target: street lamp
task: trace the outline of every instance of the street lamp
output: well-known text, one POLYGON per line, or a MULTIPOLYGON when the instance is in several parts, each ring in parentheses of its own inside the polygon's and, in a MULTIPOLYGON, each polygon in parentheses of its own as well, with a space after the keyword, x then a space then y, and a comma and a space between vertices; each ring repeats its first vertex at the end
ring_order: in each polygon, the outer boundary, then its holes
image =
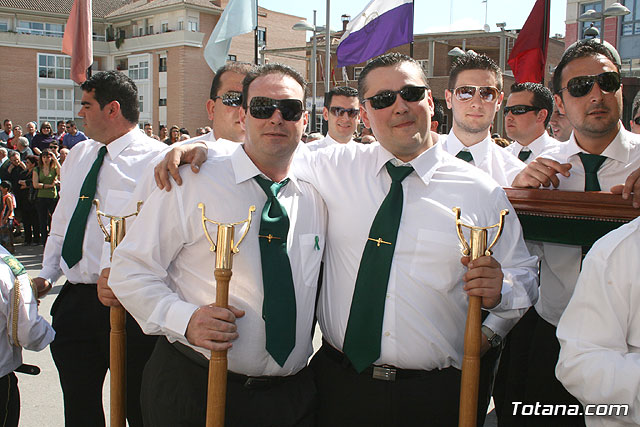
POLYGON ((318 28, 316 25, 316 9, 313 12, 313 25, 311 25, 305 20, 296 23, 292 28, 293 30, 304 31, 310 31, 313 33, 312 38, 312 54, 310 63, 312 86, 312 105, 311 128, 312 132, 316 132, 316 85, 317 81, 316 76, 316 58, 317 54, 316 51, 317 47, 316 42, 316 35, 318 28))
MULTIPOLYGON (((598 12, 593 9, 589 9, 579 16, 577 20, 579 22, 593 22, 600 21, 600 32, 602 32, 602 37, 600 37, 600 42, 604 43, 604 23, 606 17, 623 16, 630 14, 632 12, 626 7, 617 2, 613 3, 605 9, 604 6, 604 0, 602 0, 602 8, 605 12, 598 12)), ((593 36, 594 32, 590 28, 584 31, 584 36, 593 36)))

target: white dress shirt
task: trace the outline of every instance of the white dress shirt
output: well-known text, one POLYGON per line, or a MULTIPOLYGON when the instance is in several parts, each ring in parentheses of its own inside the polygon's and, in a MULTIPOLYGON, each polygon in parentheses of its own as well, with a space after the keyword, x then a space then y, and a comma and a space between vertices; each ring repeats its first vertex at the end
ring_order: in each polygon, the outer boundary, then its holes
MULTIPOLYGON (((76 207, 81 188, 85 178, 92 166, 103 144, 90 139, 78 143, 70 152, 61 169, 61 184, 60 199, 52 218, 50 234, 46 244, 43 260, 43 267, 39 275, 53 283, 63 274, 72 283, 96 283, 100 272, 100 264, 104 240, 104 235, 99 226, 93 205, 88 215, 83 245, 82 259, 70 269, 61 257, 62 247, 68 224, 76 207)), ((142 176, 148 162, 167 146, 166 145, 139 132, 137 128, 133 128, 130 132, 106 145, 107 152, 99 172, 95 198, 100 201, 100 211, 117 216, 130 200, 138 179, 142 176)), ((103 218, 104 223, 109 221, 103 218)))
MULTIPOLYGON (((535 307, 539 315, 548 322, 557 326, 559 320, 572 295, 580 270, 582 255, 582 248, 578 246, 564 245, 543 242, 531 250, 541 258, 540 287, 540 297, 535 307)), ((635 170, 640 167, 640 137, 627 131, 623 127, 601 155, 608 157, 598 171, 598 178, 602 191, 609 191, 612 186, 624 183, 627 177, 635 170)), ((576 191, 584 191, 585 179, 584 167, 577 153, 585 152, 578 146, 573 133, 567 142, 560 142, 553 148, 542 154, 542 157, 551 158, 561 163, 568 163, 572 165, 569 178, 559 174, 559 190, 576 191)))
POLYGON ((606 235, 596 243, 586 257, 574 294, 559 323, 557 333, 561 348, 556 374, 567 390, 584 404, 629 404, 628 416, 610 417, 590 416, 584 417, 588 427, 613 426, 640 426, 640 289, 638 282, 640 275, 640 217, 606 235))
MULTIPOLYGON (((0 377, 3 377, 13 371, 22 364, 22 348, 37 351, 44 349, 55 338, 55 333, 52 327, 38 313, 38 303, 32 291, 26 274, 19 276, 20 294, 23 303, 19 307, 17 329, 18 333, 17 338, 21 347, 13 345, 10 341, 10 333, 13 323, 13 300, 15 291, 14 287, 16 278, 9 267, 4 261, 0 259, 0 377)), ((0 246, 0 257, 10 255, 6 249, 0 246)))
POLYGON ((445 137, 444 134, 440 142, 448 153, 454 156, 460 151, 464 149, 472 153, 473 159, 472 164, 488 174, 499 184, 503 187, 510 187, 516 175, 527 166, 514 155, 495 144, 489 135, 483 140, 467 148, 456 136, 453 130, 445 137))
POLYGON ((560 142, 548 135, 546 131, 541 135, 528 145, 522 145, 517 141, 512 141, 514 142, 507 147, 503 148, 517 158, 523 148, 527 148, 532 153, 524 163, 528 164, 544 152, 560 142))
MULTIPOLYGON (((215 257, 204 234, 198 202, 205 204, 205 217, 225 223, 236 222, 247 218, 250 205, 256 206, 252 223, 233 260, 233 274, 229 287, 229 304, 246 311, 245 316, 236 320, 239 336, 228 353, 229 370, 249 376, 294 374, 304 367, 312 352, 311 336, 318 275, 323 252, 326 228, 326 210, 320 197, 312 186, 289 174, 290 182, 281 189, 277 197, 288 213, 290 224, 287 246, 296 294, 296 344, 283 367, 279 366, 265 348, 265 325, 262 318, 263 288, 258 234, 262 209, 267 197, 253 177, 261 173, 239 144, 232 155, 209 158, 197 175, 186 171, 182 175, 184 183, 168 192, 156 189, 145 202, 139 217, 115 252, 109 283, 117 297, 139 323, 146 334, 165 334, 169 340, 190 345, 184 336, 190 319, 197 308, 215 302, 216 288, 214 276, 215 257)), ((216 226, 208 225, 209 232, 215 242, 216 226)), ((191 346, 209 358, 209 350, 191 346)), ((235 230, 236 240, 242 235, 244 228, 235 230)))
MULTIPOLYGON (((485 226, 497 224, 501 209, 510 209, 503 235, 495 248, 494 256, 502 265, 505 276, 502 291, 502 302, 490 311, 503 318, 518 318, 537 298, 536 258, 529 255, 524 243, 519 223, 503 190, 481 171, 446 153, 439 143, 408 163, 416 170, 403 180, 403 210, 388 284, 382 331, 381 356, 374 364, 387 364, 407 369, 441 369, 450 366, 460 368, 463 354, 463 339, 468 301, 462 278, 467 269, 460 263, 461 247, 457 234, 453 207, 461 207, 464 223, 485 226)), ((324 198, 329 216, 323 287, 320 296, 318 319, 325 339, 337 349, 342 349, 359 265, 372 222, 392 183, 384 164, 395 157, 380 145, 353 144, 317 151, 294 163, 299 177, 312 183, 324 198)))
MULTIPOLYGON (((309 150, 314 151, 339 144, 344 144, 339 142, 334 139, 327 133, 324 139, 317 140, 310 142, 306 145, 309 150)), ((355 144, 356 142, 352 139, 346 144, 355 144)))

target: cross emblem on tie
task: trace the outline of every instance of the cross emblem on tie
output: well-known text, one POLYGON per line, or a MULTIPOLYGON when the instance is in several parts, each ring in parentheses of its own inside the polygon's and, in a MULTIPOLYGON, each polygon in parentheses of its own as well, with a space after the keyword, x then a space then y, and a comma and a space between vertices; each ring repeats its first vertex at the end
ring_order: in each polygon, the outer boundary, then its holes
POLYGON ((82 201, 84 201, 86 199, 88 199, 88 197, 83 195, 78 198, 82 201))
POLYGON ((368 238, 368 240, 372 241, 376 243, 377 243, 376 247, 380 247, 381 244, 386 244, 391 245, 391 243, 389 242, 384 241, 382 238, 375 239, 371 238, 368 238))
POLYGON ((273 234, 271 234, 265 235, 261 235, 257 236, 260 238, 264 238, 268 239, 268 243, 271 243, 271 240, 274 239, 279 239, 281 238, 271 235, 273 234))

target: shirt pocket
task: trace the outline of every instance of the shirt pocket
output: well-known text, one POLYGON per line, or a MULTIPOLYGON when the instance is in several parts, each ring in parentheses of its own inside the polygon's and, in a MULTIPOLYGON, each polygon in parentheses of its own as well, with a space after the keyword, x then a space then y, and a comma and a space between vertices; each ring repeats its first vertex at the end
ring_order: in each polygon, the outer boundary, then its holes
POLYGON ((448 290, 453 288, 461 281, 466 269, 460 261, 462 246, 455 232, 449 233, 427 229, 419 229, 416 236, 415 254, 411 263, 410 275, 418 282, 436 290, 448 290))
POLYGON ((318 281, 318 276, 324 248, 325 240, 325 236, 318 234, 303 234, 299 236, 300 254, 302 277, 305 285, 309 287, 317 287, 318 281))

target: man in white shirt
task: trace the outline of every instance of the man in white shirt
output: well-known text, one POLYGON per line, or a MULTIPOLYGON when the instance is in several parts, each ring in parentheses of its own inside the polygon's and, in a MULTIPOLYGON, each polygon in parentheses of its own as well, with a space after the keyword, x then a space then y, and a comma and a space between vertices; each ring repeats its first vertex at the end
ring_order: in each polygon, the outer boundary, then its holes
MULTIPOLYGON (((559 111, 566 115, 574 130, 569 140, 558 145, 531 163, 514 181, 514 186, 535 188, 552 184, 559 189, 573 191, 607 191, 616 187, 628 196, 633 189, 635 201, 640 188, 633 178, 640 165, 640 139, 624 129, 620 120, 622 109, 622 91, 620 82, 619 65, 608 48, 595 41, 580 41, 565 52, 554 74, 555 101, 559 111)), ((554 371, 560 346, 555 336, 558 322, 573 293, 580 270, 583 247, 554 244, 544 242, 536 250, 541 257, 540 296, 533 313, 536 317, 535 331, 532 339, 526 390, 526 401, 553 404, 579 404, 555 378, 554 371)), ((529 419, 534 424, 543 422, 547 425, 584 425, 584 417, 559 417, 555 420, 551 417, 529 419)))
POLYGON ((554 104, 554 111, 553 111, 549 125, 554 139, 561 142, 567 141, 570 137, 573 130, 571 125, 564 114, 562 114, 554 104))
MULTIPOLYGON (((640 385, 640 369, 639 348, 637 339, 640 328, 640 319, 638 315, 639 297, 637 290, 640 263, 628 261, 637 260, 640 255, 640 218, 609 233, 595 244, 585 258, 575 291, 558 324, 557 333, 561 346, 556 375, 566 388, 585 405, 615 404, 613 413, 602 416, 585 416, 586 425, 590 427, 636 426, 640 424, 640 405, 638 401, 640 385), (615 406, 628 405, 617 414, 615 406)), ((602 414, 596 408, 591 406, 591 415, 602 414)))
POLYGON ((315 150, 337 144, 344 144, 352 142, 354 133, 357 129, 359 123, 360 103, 358 99, 358 93, 356 89, 344 86, 342 87, 333 87, 326 95, 323 110, 323 116, 328 124, 328 132, 325 138, 320 140, 310 142, 307 146, 310 150, 315 150))
POLYGON ((505 148, 509 152, 525 163, 529 163, 557 142, 547 134, 546 129, 552 115, 554 103, 551 91, 541 84, 537 83, 526 82, 513 84, 504 110, 505 118, 505 125, 507 136, 513 140, 512 144, 505 148))
POLYGON ((449 77, 448 88, 445 92, 446 105, 452 110, 453 124, 450 132, 442 141, 445 149, 448 153, 467 161, 487 173, 503 187, 510 187, 513 179, 525 166, 518 158, 495 144, 491 138, 490 129, 496 113, 500 108, 504 95, 502 91, 502 74, 497 64, 490 57, 467 52, 453 63, 449 77))
POLYGON ((54 339, 55 333, 49 324, 38 313, 38 302, 29 278, 22 264, 4 248, 0 246, 0 400, 0 419, 4 426, 18 427, 20 408, 20 399, 16 377, 14 373, 22 364, 22 348, 35 351, 39 351, 43 349, 54 339))
MULTIPOLYGON (((307 121, 307 113, 303 111, 306 83, 294 69, 278 64, 268 64, 248 74, 244 81, 241 123, 246 132, 245 144, 235 144, 232 154, 208 159, 197 175, 185 174, 186 185, 171 192, 156 191, 147 199, 138 219, 114 254, 110 284, 120 301, 136 318, 147 333, 162 335, 145 371, 142 397, 146 426, 204 425, 210 351, 229 349, 226 418, 227 425, 267 426, 276 425, 314 426, 316 396, 312 371, 305 366, 312 352, 311 342, 318 273, 323 252, 327 213, 321 198, 309 184, 301 181, 290 171, 290 165, 307 121), (236 222, 246 218, 251 205, 257 208, 247 234, 233 259, 233 274, 229 287, 230 309, 214 307, 216 287, 213 275, 215 260, 202 226, 202 216, 225 223, 236 222), (272 220, 277 203, 289 225, 285 235, 268 232, 263 227, 272 220), (286 265, 273 276, 274 261, 266 261, 271 246, 285 250, 286 265), (277 349, 277 342, 291 339, 284 353, 277 349), (273 312, 276 297, 282 303, 281 314, 273 312), (276 196, 267 197, 265 191, 275 191, 276 196)), ((241 237, 245 226, 238 226, 235 235, 241 237)), ((211 225, 208 232, 215 239, 215 225, 211 225)))
MULTIPOLYGON (((148 137, 138 130, 138 93, 134 82, 122 73, 111 71, 96 73, 81 85, 83 92, 79 116, 83 118, 86 131, 92 139, 79 142, 70 153, 61 170, 61 189, 59 202, 52 218, 50 235, 45 246, 42 271, 34 281, 41 291, 47 291, 63 273, 67 280, 52 307, 53 326, 58 335, 51 345, 52 355, 58 369, 64 396, 65 424, 71 426, 80 425, 105 426, 102 402, 102 388, 109 362, 109 309, 98 300, 96 287, 104 241, 104 236, 98 225, 92 199, 99 199, 101 211, 114 215, 124 215, 132 212, 123 212, 146 165, 164 148, 163 144, 148 137)), ((134 319, 127 316, 127 416, 130 426, 142 426, 139 401, 141 373, 155 342, 155 338, 144 335, 134 319)))
POLYGON ((7 142, 7 140, 13 138, 12 125, 12 123, 10 119, 5 119, 3 122, 3 130, 0 131, 0 141, 7 142))

